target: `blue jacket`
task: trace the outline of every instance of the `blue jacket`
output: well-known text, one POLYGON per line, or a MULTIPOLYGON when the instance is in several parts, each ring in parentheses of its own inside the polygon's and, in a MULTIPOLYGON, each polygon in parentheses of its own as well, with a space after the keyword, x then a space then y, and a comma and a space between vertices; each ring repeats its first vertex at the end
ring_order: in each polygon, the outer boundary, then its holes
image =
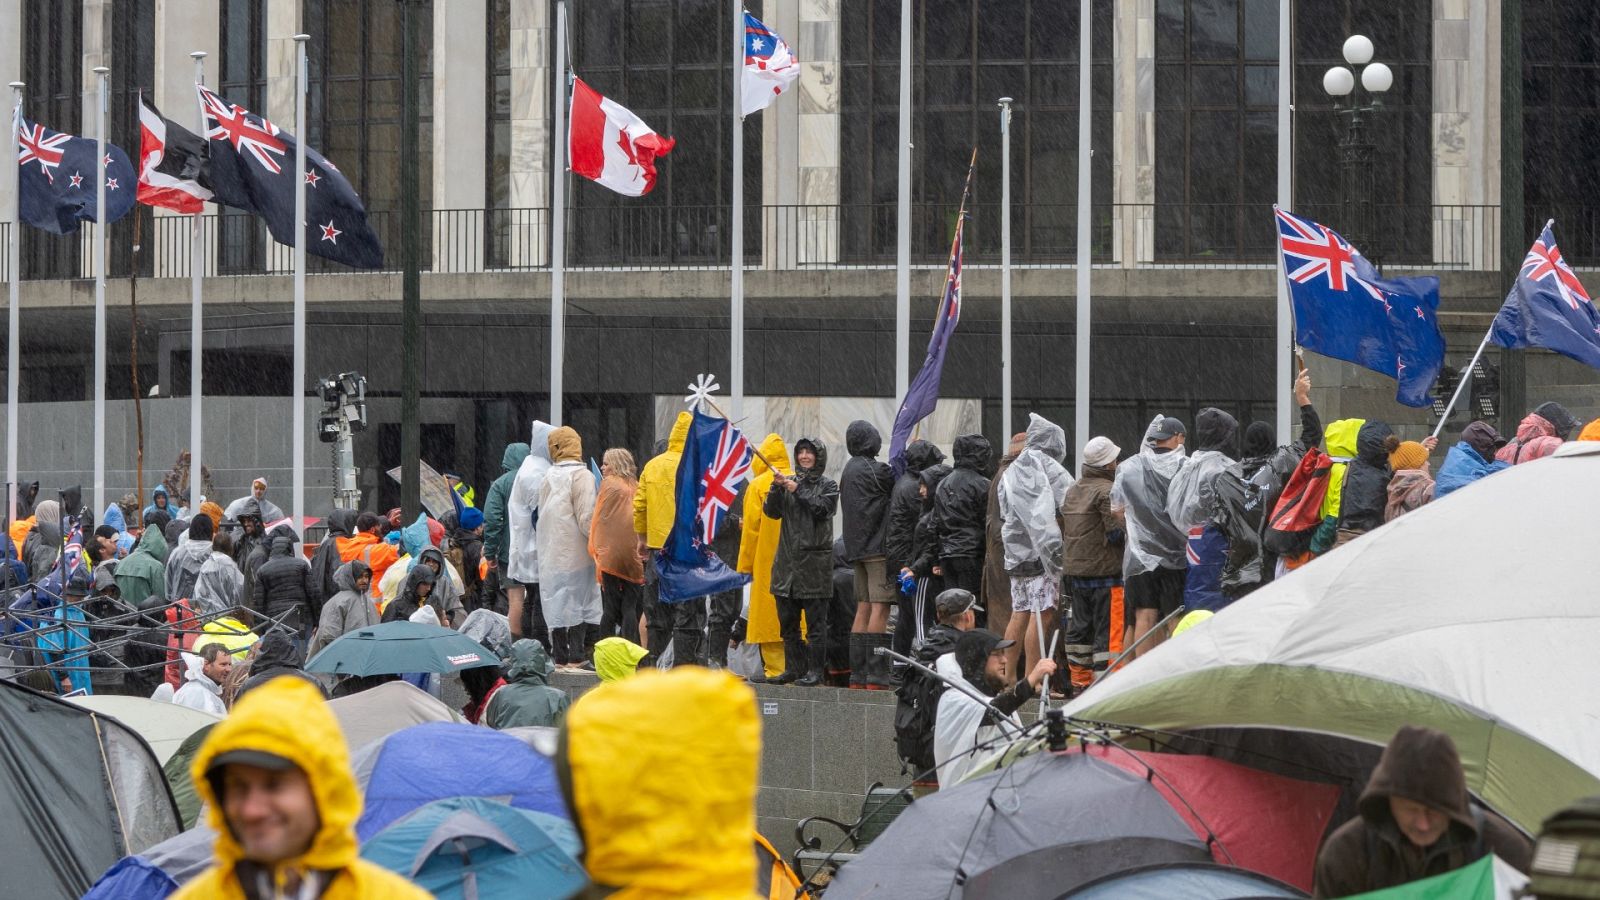
POLYGON ((177 510, 174 506, 165 485, 157 484, 152 492, 152 502, 143 510, 141 520, 146 519, 159 508, 154 502, 157 495, 167 498, 167 506, 165 510, 169 517, 174 520, 180 517, 177 510))
POLYGON ((1509 463, 1499 461, 1487 462, 1464 440, 1450 450, 1436 477, 1435 499, 1441 498, 1453 491, 1493 473, 1510 467, 1509 463))

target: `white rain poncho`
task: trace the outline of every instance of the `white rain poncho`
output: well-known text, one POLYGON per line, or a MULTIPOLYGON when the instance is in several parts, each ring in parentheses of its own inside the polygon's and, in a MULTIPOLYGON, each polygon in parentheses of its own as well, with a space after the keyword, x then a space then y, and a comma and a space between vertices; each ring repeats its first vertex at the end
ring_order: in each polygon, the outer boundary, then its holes
POLYGON ((1039 574, 1038 567, 1042 566, 1042 573, 1052 580, 1059 580, 1062 573, 1063 539, 1058 516, 1066 493, 1074 480, 1061 464, 1066 450, 1064 429, 1031 412, 1024 448, 1003 473, 997 492, 1001 521, 1001 535, 1007 572, 1019 574, 1039 574))
POLYGON ((1158 414, 1147 429, 1139 454, 1118 464, 1110 500, 1112 508, 1124 515, 1126 540, 1123 567, 1124 579, 1163 568, 1182 570, 1186 567, 1186 534, 1173 525, 1166 511, 1170 483, 1188 461, 1184 447, 1160 453, 1149 442, 1166 414, 1158 414))
POLYGON ((506 578, 525 584, 540 582, 536 541, 536 517, 541 487, 545 476, 551 465, 548 443, 548 437, 555 427, 536 419, 531 426, 530 452, 517 471, 507 502, 508 546, 506 578))
POLYGON ((1196 448, 1189 461, 1174 477, 1169 488, 1167 511, 1174 526, 1185 532, 1204 526, 1212 519, 1216 478, 1227 471, 1240 477, 1240 465, 1220 448, 1231 445, 1237 430, 1237 424, 1233 417, 1219 410, 1206 408, 1197 417, 1194 437, 1196 448))
POLYGON ((244 603, 244 578, 242 572, 229 556, 214 551, 200 568, 191 599, 195 612, 201 616, 225 612, 244 603))
POLYGON ((580 460, 558 462, 547 471, 541 488, 537 534, 538 558, 540 562, 540 598, 546 623, 550 629, 568 628, 586 623, 599 624, 601 617, 601 599, 593 561, 587 549, 595 502, 596 490, 593 474, 580 460))
MULTIPOLYGON (((1015 714, 1007 717, 1011 729, 995 724, 984 725, 985 719, 990 710, 957 687, 946 687, 940 696, 935 716, 934 753, 936 777, 941 789, 960 783, 972 771, 982 768, 1006 749, 1006 742, 998 742, 995 748, 984 751, 974 751, 979 745, 993 741, 1006 733, 1020 734, 1022 726, 1015 714)), ((976 690, 963 675, 953 653, 940 655, 935 664, 936 671, 951 682, 976 690)))

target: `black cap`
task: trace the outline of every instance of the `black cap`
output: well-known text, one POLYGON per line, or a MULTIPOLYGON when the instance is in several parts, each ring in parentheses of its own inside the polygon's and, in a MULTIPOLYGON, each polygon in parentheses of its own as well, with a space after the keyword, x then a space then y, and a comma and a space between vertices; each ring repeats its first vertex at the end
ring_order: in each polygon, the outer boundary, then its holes
POLYGON ((987 658, 994 653, 1015 645, 1015 641, 1003 638, 994 632, 986 629, 975 629, 964 633, 957 639, 954 650, 955 659, 965 676, 970 680, 985 667, 987 658))
POLYGON ((1151 442, 1157 442, 1167 440, 1177 436, 1186 434, 1185 426, 1180 420, 1174 417, 1163 417, 1146 439, 1151 442))
POLYGON ((983 607, 978 605, 976 597, 968 590, 957 588, 951 588, 940 593, 936 599, 936 615, 941 620, 952 618, 970 610, 983 613, 983 607))
POLYGON ((231 764, 239 764, 277 771, 283 771, 298 767, 296 763, 286 757, 266 751, 251 749, 238 749, 221 753, 210 761, 206 770, 208 776, 218 773, 224 767, 231 764))

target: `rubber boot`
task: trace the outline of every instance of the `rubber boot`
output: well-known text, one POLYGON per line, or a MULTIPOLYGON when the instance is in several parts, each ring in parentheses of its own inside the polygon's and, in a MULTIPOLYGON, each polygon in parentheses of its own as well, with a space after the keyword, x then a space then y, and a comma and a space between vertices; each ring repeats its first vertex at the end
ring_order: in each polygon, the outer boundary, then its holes
POLYGON ((730 633, 727 629, 720 629, 708 630, 705 649, 706 667, 714 670, 726 668, 730 633))
POLYGON ((826 660, 826 647, 823 641, 811 641, 809 648, 809 669, 806 675, 795 682, 796 686, 805 687, 815 687, 824 684, 826 660))
POLYGON ((888 634, 877 633, 864 636, 866 640, 867 672, 863 679, 864 686, 869 690, 889 690, 892 685, 888 673, 891 659, 873 652, 879 647, 890 648, 892 643, 892 636, 888 634))
POLYGON ((777 676, 768 679, 768 683, 782 685, 794 683, 804 675, 803 667, 806 666, 809 658, 805 641, 801 639, 790 639, 784 641, 785 647, 785 670, 777 676))
POLYGON ((864 680, 868 663, 865 653, 866 643, 864 634, 852 632, 849 636, 849 648, 850 674, 847 687, 851 689, 866 689, 864 680))

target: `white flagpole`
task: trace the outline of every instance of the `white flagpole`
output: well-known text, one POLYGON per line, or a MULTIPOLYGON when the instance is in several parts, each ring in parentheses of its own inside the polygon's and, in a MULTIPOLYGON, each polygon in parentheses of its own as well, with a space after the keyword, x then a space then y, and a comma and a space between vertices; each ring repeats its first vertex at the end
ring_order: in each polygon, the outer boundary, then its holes
POLYGON ((557 427, 562 426, 565 303, 564 268, 565 232, 565 187, 568 150, 567 114, 570 92, 570 80, 566 52, 567 12, 565 0, 558 0, 556 7, 556 28, 553 39, 556 50, 556 83, 560 89, 552 104, 554 123, 552 131, 556 152, 555 163, 552 167, 551 206, 551 299, 549 407, 547 421, 557 427))
POLYGON ((901 13, 897 193, 896 327, 895 334, 895 395, 897 404, 903 403, 909 386, 910 288, 909 270, 910 260, 911 219, 910 196, 911 192, 912 12, 912 0, 901 0, 901 13))
MULTIPOLYGON (((1291 0, 1279 0, 1279 17, 1278 52, 1279 62, 1277 128, 1277 204, 1283 210, 1292 210, 1292 5, 1291 0)), ((1293 334, 1291 305, 1283 267, 1282 254, 1278 253, 1277 303, 1275 353, 1276 434, 1280 443, 1291 443, 1293 378, 1299 373, 1291 374, 1293 334)))
MULTIPOLYGON (((95 282, 94 354, 93 365, 95 386, 93 440, 94 465, 93 484, 93 514, 98 517, 105 509, 106 381, 107 326, 106 321, 106 170, 108 101, 107 94, 109 68, 103 66, 94 68, 98 85, 97 122, 97 152, 96 219, 93 243, 93 259, 95 282)), ((62 513, 75 514, 76 510, 62 513)))
POLYGON ((20 168, 18 161, 17 129, 20 125, 23 82, 10 82, 13 98, 12 134, 8 142, 7 156, 12 200, 10 222, 7 237, 8 273, 7 414, 6 478, 8 522, 16 521, 17 507, 20 346, 20 168))
POLYGON ((308 87, 307 54, 308 33, 294 35, 296 50, 295 130, 296 141, 295 174, 295 220, 298 224, 293 255, 293 353, 291 395, 292 418, 291 475, 291 515, 294 529, 303 536, 304 522, 305 406, 307 319, 305 288, 306 196, 306 96, 308 87))
MULTIPOLYGON (((190 460, 188 509, 198 511, 203 487, 203 440, 202 417, 203 373, 203 327, 202 288, 204 272, 202 225, 204 208, 202 203, 202 210, 191 216, 190 279, 191 283, 190 376, 190 460)), ((193 51, 190 55, 194 61, 196 86, 204 86, 204 51, 193 51)), ((197 90, 198 136, 205 142, 207 131, 205 109, 197 90)))
POLYGON ((1008 441, 1012 433, 1012 293, 1011 270, 1011 131, 1010 127, 1012 97, 1003 97, 998 100, 1001 112, 1002 155, 1001 228, 1001 400, 1002 441, 1008 441))
POLYGON ((1078 141, 1078 171, 1076 275, 1075 423, 1074 432, 1076 465, 1081 478, 1083 449, 1089 437, 1091 337, 1091 190, 1091 93, 1092 21, 1090 0, 1080 0, 1080 35, 1078 141))
POLYGON ((732 5, 733 19, 732 126, 732 156, 730 296, 730 369, 731 391, 730 403, 735 422, 743 418, 744 394, 744 348, 743 183, 744 179, 742 122, 742 83, 745 49, 745 13, 741 2, 732 5))

